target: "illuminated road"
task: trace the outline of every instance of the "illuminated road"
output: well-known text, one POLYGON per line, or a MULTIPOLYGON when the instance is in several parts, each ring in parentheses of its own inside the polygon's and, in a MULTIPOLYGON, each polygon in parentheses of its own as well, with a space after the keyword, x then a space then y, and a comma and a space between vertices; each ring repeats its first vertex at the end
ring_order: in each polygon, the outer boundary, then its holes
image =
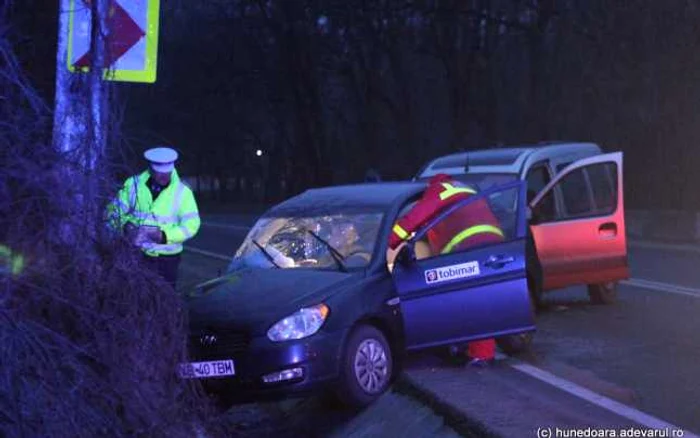
MULTIPOLYGON (((700 251, 686 251, 663 245, 638 245, 630 243, 631 280, 620 286, 618 303, 610 306, 593 306, 588 303, 585 288, 579 288, 553 292, 545 298, 546 307, 537 317, 538 330, 532 351, 520 360, 554 375, 660 420, 696 433, 700 433, 700 382, 697 378, 697 365, 700 361, 700 306, 700 251)), ((238 221, 223 226, 205 225, 191 246, 219 254, 232 255, 244 236, 249 222, 238 221)), ((207 257, 190 255, 189 277, 212 263, 207 257)), ((225 262, 218 262, 218 266, 225 267, 225 262)))

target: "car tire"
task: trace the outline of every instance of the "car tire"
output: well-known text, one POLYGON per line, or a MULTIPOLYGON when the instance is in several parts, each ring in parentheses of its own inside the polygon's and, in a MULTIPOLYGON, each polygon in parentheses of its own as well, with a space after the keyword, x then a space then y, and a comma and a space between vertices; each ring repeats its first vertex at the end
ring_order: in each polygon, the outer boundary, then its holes
POLYGON ((342 357, 340 383, 335 393, 336 398, 346 407, 355 408, 362 408, 372 403, 388 389, 392 380, 393 366, 393 359, 390 345, 382 332, 371 325, 362 325, 353 330, 349 337, 342 357))
MULTIPOLYGON (((518 334, 505 336, 496 339, 498 347, 505 353, 509 355, 515 355, 523 352, 529 349, 532 343, 535 331, 531 331, 518 334)), ((529 292, 531 309, 534 315, 542 307, 541 299, 541 288, 538 287, 532 276, 528 275, 527 281, 529 292)))
POLYGON ((607 304, 612 304, 616 301, 617 295, 617 282, 609 282, 611 283, 593 284, 588 286, 588 292, 590 300, 592 304, 602 305, 607 304))

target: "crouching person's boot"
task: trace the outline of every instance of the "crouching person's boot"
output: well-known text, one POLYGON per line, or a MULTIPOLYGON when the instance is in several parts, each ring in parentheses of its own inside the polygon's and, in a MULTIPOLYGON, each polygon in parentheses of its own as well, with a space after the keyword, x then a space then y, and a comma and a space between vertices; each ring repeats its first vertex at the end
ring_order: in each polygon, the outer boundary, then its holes
POLYGON ((486 339, 484 340, 470 342, 468 346, 467 353, 468 358, 467 363, 469 366, 482 367, 486 367, 492 364, 495 360, 496 344, 495 339, 486 339))

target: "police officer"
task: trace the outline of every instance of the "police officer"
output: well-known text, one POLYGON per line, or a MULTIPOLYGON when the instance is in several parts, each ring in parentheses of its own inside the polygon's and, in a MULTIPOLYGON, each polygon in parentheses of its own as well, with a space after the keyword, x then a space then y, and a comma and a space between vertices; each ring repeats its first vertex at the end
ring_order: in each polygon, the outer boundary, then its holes
POLYGON ((115 199, 108 208, 111 223, 114 228, 123 231, 128 240, 141 250, 146 266, 158 273, 175 289, 177 280, 177 274, 184 242, 196 235, 200 226, 200 219, 197 205, 192 190, 180 180, 175 164, 179 154, 170 147, 157 147, 145 151, 144 156, 150 167, 140 174, 128 178, 115 199))

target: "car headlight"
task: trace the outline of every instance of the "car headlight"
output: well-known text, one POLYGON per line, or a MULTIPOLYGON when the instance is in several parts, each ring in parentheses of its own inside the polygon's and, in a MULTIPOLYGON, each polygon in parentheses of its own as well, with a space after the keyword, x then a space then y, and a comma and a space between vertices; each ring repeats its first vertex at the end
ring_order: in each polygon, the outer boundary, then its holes
POLYGON ((278 342, 301 339, 313 335, 321 328, 329 313, 329 308, 323 303, 318 305, 301 309, 293 314, 279 321, 268 330, 267 335, 271 341, 278 342))

